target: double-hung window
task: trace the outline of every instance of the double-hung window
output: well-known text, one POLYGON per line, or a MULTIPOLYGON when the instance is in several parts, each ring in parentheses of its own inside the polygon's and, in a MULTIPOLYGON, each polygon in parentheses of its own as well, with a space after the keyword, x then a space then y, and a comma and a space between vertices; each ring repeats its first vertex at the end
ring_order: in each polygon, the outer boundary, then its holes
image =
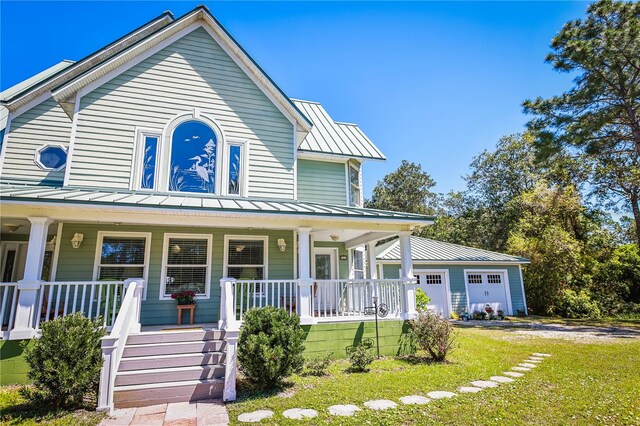
POLYGON ((262 280, 267 279, 267 237, 236 237, 226 236, 227 255, 226 260, 226 276, 240 280, 262 280))
MULTIPOLYGON (((131 278, 141 278, 147 281, 148 273, 151 233, 117 232, 104 232, 100 231, 98 237, 96 255, 96 260, 94 270, 94 280, 119 281, 131 278)), ((146 286, 145 293, 144 297, 146 297, 146 286)))
POLYGON ((163 267, 161 281, 161 299, 169 299, 171 294, 189 290, 195 292, 198 297, 208 298, 210 293, 212 236, 207 234, 165 234, 164 238, 163 259, 163 267))
POLYGON ((360 170, 357 165, 350 162, 347 167, 348 169, 348 176, 349 202, 349 206, 361 206, 362 203, 361 198, 360 175, 360 170))
POLYGON ((351 275, 353 279, 365 279, 365 263, 364 261, 365 253, 364 249, 360 248, 356 248, 351 251, 351 275))

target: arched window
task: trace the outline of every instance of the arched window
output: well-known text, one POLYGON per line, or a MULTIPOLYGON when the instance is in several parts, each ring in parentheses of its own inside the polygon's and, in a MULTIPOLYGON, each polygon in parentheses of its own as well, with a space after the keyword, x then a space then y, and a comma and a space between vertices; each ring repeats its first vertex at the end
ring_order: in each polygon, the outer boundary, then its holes
POLYGON ((168 190, 173 191, 203 193, 215 193, 216 187, 216 178, 217 148, 218 142, 216 134, 210 126, 201 121, 195 120, 189 120, 181 123, 173 130, 171 138, 171 150, 169 159, 168 182, 168 190))

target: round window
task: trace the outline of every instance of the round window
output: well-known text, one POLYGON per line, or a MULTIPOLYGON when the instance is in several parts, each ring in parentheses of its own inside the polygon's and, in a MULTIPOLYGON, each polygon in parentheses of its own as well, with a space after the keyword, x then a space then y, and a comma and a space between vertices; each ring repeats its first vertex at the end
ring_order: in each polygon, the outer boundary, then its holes
POLYGON ((64 147, 56 145, 47 145, 37 150, 35 159, 37 165, 46 170, 59 170, 65 166, 67 159, 67 152, 64 147))

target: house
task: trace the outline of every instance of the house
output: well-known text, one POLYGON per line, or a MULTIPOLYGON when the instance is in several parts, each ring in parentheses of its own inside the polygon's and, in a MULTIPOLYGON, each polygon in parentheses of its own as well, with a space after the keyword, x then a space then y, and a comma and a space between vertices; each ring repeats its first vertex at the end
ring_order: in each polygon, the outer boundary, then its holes
MULTIPOLYGON (((413 274, 416 278, 418 287, 425 291, 430 298, 429 309, 448 317, 452 312, 457 313, 483 311, 488 304, 494 312, 501 310, 507 315, 525 314, 527 310, 522 274, 521 265, 529 263, 529 259, 413 236, 410 241, 413 263, 413 274)), ((380 278, 400 278, 400 266, 401 254, 399 241, 396 239, 377 246, 376 251, 378 274, 380 278)))
POLYGON ((362 174, 365 161, 385 161, 385 157, 357 125, 334 121, 319 103, 289 98, 220 24, 205 6, 200 6, 177 19, 168 11, 84 59, 59 63, 2 94, 3 139, 0 163, 1 241, 0 308, 3 382, 25 380, 17 342, 37 336, 42 323, 77 311, 102 320, 109 333, 103 340, 104 364, 101 377, 99 409, 218 397, 234 401, 238 331, 245 311, 254 307, 273 305, 298 314, 305 329, 307 353, 344 355, 349 347, 375 335, 372 320, 373 297, 386 308, 379 327, 381 352, 395 355, 408 318, 414 316, 416 282, 413 276, 410 237, 413 228, 434 223, 431 216, 362 208, 362 174), (398 235, 400 275, 384 279, 378 276, 376 242, 398 235), (187 290, 196 292, 195 324, 180 327, 174 293, 187 290))

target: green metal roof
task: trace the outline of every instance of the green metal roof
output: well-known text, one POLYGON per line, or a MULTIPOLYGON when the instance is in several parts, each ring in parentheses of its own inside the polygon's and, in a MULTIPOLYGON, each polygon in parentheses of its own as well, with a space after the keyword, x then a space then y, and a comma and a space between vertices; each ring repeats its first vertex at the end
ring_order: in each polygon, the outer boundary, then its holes
POLYGON ((358 219, 373 219, 377 221, 405 221, 409 223, 430 223, 434 220, 433 216, 388 211, 290 200, 223 197, 212 195, 146 192, 138 191, 83 188, 64 188, 48 186, 24 185, 9 183, 0 183, 0 203, 14 201, 40 203, 60 203, 138 207, 145 208, 199 210, 212 212, 277 214, 358 219))
MULTIPOLYGON (((512 263, 516 264, 529 263, 529 259, 475 248, 424 238, 412 236, 411 241, 412 258, 414 262, 441 263, 453 262, 456 263, 463 263, 467 262, 471 263, 486 262, 487 264, 494 263, 512 263)), ((377 259, 383 261, 400 261, 400 253, 399 240, 396 239, 376 247, 376 251, 377 259)))

